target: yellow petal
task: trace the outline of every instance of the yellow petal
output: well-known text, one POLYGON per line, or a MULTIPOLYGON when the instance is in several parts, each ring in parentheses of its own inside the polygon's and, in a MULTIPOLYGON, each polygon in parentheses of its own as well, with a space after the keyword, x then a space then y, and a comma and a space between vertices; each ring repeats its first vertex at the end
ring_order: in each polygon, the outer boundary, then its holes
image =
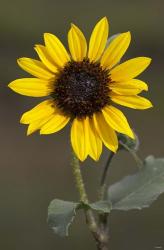
POLYGON ((146 92, 148 89, 148 85, 144 82, 140 80, 136 79, 131 79, 131 80, 123 82, 115 82, 110 84, 109 86, 112 91, 117 94, 122 95, 134 95, 139 94, 141 91, 145 90, 146 92))
POLYGON ((105 106, 107 107, 103 108, 102 112, 106 121, 109 125, 110 126, 115 130, 120 133, 121 133, 125 134, 134 139, 134 135, 130 127, 126 118, 122 112, 116 108, 112 106, 105 106))
POLYGON ((118 148, 118 141, 117 136, 115 132, 109 125, 106 121, 103 115, 99 112, 100 113, 95 113, 93 116, 94 123, 98 134, 106 147, 110 149, 111 151, 116 152, 118 148))
POLYGON ((108 36, 109 28, 108 22, 106 17, 104 17, 98 22, 92 32, 89 44, 88 58, 92 61, 97 61, 101 56, 105 48, 108 36))
POLYGON ((53 83, 42 79, 34 78, 21 78, 23 79, 18 79, 14 81, 11 82, 8 86, 14 91, 22 95, 30 96, 35 97, 41 97, 49 95, 53 92, 53 83))
POLYGON ((88 154, 88 144, 86 144, 85 135, 85 119, 81 119, 75 118, 72 124, 71 131, 71 141, 72 147, 75 153, 80 160, 83 161, 85 160, 88 154))
POLYGON ((113 69, 110 72, 112 81, 126 81, 131 79, 137 76, 146 69, 149 65, 151 61, 151 59, 146 57, 140 57, 132 59, 131 59, 117 66, 113 69))
POLYGON ((63 115, 60 111, 56 109, 54 115, 53 113, 53 117, 44 125, 42 127, 40 131, 40 134, 51 134, 56 132, 60 130, 65 127, 68 122, 69 122, 70 118, 63 115))
POLYGON ((83 34, 79 28, 73 24, 68 34, 68 41, 69 47, 71 54, 73 60, 76 61, 81 61, 86 57, 87 49, 87 43, 85 38, 83 34))
POLYGON ((130 32, 126 32, 119 35, 113 40, 105 51, 102 57, 101 61, 101 65, 106 69, 110 69, 119 62, 122 57, 126 51, 129 46, 131 40, 131 36, 130 32))
POLYGON ((17 60, 18 63, 20 67, 32 75, 41 79, 50 80, 54 79, 54 74, 49 71, 43 63, 37 60, 36 60, 29 58, 21 58, 17 60))
POLYGON ((143 97, 137 96, 138 95, 134 96, 128 96, 118 95, 113 93, 113 94, 110 95, 111 100, 114 102, 123 106, 129 107, 135 109, 147 109, 152 107, 153 106, 151 102, 147 99, 143 97))
POLYGON ((30 123, 28 127, 27 134, 28 136, 40 129, 41 129, 41 127, 45 124, 51 119, 53 115, 49 116, 43 119, 36 120, 30 123))
POLYGON ((48 51, 48 52, 53 60, 56 66, 63 67, 70 59, 70 58, 65 48, 58 38, 54 35, 53 34, 45 33, 44 36, 45 44, 48 51))
POLYGON ((47 51, 46 47, 42 45, 35 45, 34 49, 35 49, 40 59, 48 69, 54 73, 57 73, 58 71, 57 67, 54 64, 50 56, 47 51))
POLYGON ((88 153, 91 157, 93 159, 96 161, 98 161, 100 156, 102 152, 102 141, 98 135, 96 130, 94 126, 93 119, 86 117, 86 119, 84 119, 84 123, 85 143, 87 150, 88 148, 88 153))
POLYGON ((30 124, 30 123, 38 120, 42 120, 48 118, 46 117, 50 117, 55 111, 54 102, 51 98, 51 100, 46 100, 42 102, 29 111, 25 112, 22 116, 20 122, 24 124, 30 124))

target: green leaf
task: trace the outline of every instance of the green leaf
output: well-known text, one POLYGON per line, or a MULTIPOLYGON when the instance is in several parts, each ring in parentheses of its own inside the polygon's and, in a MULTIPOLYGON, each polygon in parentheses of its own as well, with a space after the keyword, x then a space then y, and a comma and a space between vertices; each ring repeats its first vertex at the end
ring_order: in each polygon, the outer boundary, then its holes
POLYGON ((107 201, 100 201, 90 204, 85 204, 81 202, 80 203, 74 202, 65 201, 57 199, 54 199, 50 204, 48 208, 48 224, 52 229, 54 233, 59 235, 62 236, 68 236, 68 230, 70 225, 73 221, 74 218, 76 214, 76 210, 78 209, 82 209, 86 210, 90 209, 98 211, 98 212, 109 213, 111 209, 111 204, 107 201))
POLYGON ((146 159, 142 168, 136 174, 126 177, 119 182, 109 187, 108 192, 108 199, 112 204, 112 209, 124 210, 137 209, 141 209, 150 206, 154 200, 156 200, 158 196, 164 192, 164 158, 159 158, 155 159, 152 155, 146 158, 146 159))
POLYGON ((54 199, 50 204, 48 208, 48 223, 54 232, 55 233, 61 236, 68 236, 68 229, 74 218, 76 214, 76 209, 78 208, 79 204, 79 203, 72 202, 60 200, 58 199, 54 199))
POLYGON ((97 201, 97 202, 90 204, 89 205, 90 208, 99 212, 104 213, 110 213, 111 209, 111 203, 108 201, 97 201))

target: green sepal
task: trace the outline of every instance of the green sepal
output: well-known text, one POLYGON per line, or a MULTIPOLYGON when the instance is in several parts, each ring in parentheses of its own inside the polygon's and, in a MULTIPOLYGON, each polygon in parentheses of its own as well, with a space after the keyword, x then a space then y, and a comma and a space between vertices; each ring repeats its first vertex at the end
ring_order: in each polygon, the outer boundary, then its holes
MULTIPOLYGON (((119 133, 118 136, 119 146, 119 150, 123 150, 122 149, 126 150, 130 150, 136 152, 138 151, 139 147, 139 140, 137 135, 135 133, 135 139, 133 139, 124 134, 119 133)), ((134 134, 134 131, 133 132, 134 134)))

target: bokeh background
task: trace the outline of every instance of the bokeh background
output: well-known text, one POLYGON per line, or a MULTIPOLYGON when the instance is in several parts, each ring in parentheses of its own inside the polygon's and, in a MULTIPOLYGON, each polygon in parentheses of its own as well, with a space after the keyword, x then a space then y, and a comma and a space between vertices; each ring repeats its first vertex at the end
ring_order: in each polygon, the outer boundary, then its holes
MULTIPOLYGON (((163 28, 164 18, 164 0, 144 0, 140 1, 118 0, 96 0, 92 1, 84 0, 27 0, 0 0, 0 11, 0 115, 1 119, 0 140, 0 249, 7 250, 45 250, 64 249, 71 250, 75 248, 80 250, 85 249, 95 250, 95 246, 84 221, 83 214, 79 213, 70 229, 70 238, 63 238, 53 235, 46 222, 48 204, 54 197, 69 200, 77 200, 78 196, 74 183, 70 166, 69 127, 59 133, 48 136, 40 136, 36 134, 26 138, 26 127, 18 123, 22 113, 41 101, 41 99, 20 96, 7 88, 7 84, 14 79, 28 75, 17 67, 16 59, 24 56, 36 58, 33 48, 34 44, 43 42, 42 35, 45 31, 55 33, 66 44, 67 34, 71 21, 83 28, 88 39, 94 24, 102 17, 106 15, 109 19, 111 24, 110 35, 130 30, 132 34, 132 42, 125 59, 138 56, 149 56, 154 59, 149 69, 139 77, 149 83, 150 91, 146 94, 154 104, 154 108, 146 111, 139 111, 127 109, 123 109, 129 119, 131 125, 139 135, 141 143, 139 154, 143 159, 149 154, 153 154, 158 157, 164 155, 164 134, 163 130, 164 120, 164 61, 164 32, 163 28)), ((110 219, 110 249, 115 250, 150 250, 164 248, 164 196, 162 196, 149 208, 141 211, 121 212, 112 212, 110 219)), ((105 149, 99 163, 88 160, 81 166, 90 198, 94 202, 97 197, 97 186, 104 165, 109 154, 105 149)), ((125 152, 121 152, 114 158, 108 179, 108 183, 113 183, 126 175, 136 171, 136 166, 132 158, 125 152)))

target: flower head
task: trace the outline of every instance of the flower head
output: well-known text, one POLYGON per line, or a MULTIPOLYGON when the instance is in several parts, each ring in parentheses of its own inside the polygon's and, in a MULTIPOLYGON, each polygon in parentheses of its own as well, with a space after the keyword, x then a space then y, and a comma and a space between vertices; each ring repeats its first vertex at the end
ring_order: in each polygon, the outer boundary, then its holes
POLYGON ((27 133, 28 135, 40 129, 40 134, 49 134, 54 133, 64 128, 69 121, 72 121, 71 132, 71 140, 72 146, 76 154, 81 161, 85 160, 89 154, 94 160, 98 160, 101 154, 103 144, 112 151, 116 153, 118 146, 118 141, 116 132, 122 133, 134 139, 134 136, 125 116, 120 110, 113 106, 115 103, 135 109, 146 109, 152 107, 151 101, 137 95, 144 90, 148 90, 147 84, 140 80, 134 78, 147 68, 151 61, 151 58, 141 57, 135 58, 119 64, 120 60, 129 46, 131 38, 130 32, 123 33, 117 36, 107 45, 109 25, 106 17, 103 17, 96 25, 91 35, 88 48, 86 40, 81 30, 76 26, 73 23, 68 33, 69 54, 57 37, 48 33, 44 33, 45 46, 36 44, 35 48, 40 60, 25 58, 18 59, 18 65, 36 78, 28 78, 18 79, 10 83, 9 87, 16 92, 23 95, 37 97, 49 96, 50 98, 42 102, 32 109, 23 114, 21 119, 21 123, 29 125, 27 133))

